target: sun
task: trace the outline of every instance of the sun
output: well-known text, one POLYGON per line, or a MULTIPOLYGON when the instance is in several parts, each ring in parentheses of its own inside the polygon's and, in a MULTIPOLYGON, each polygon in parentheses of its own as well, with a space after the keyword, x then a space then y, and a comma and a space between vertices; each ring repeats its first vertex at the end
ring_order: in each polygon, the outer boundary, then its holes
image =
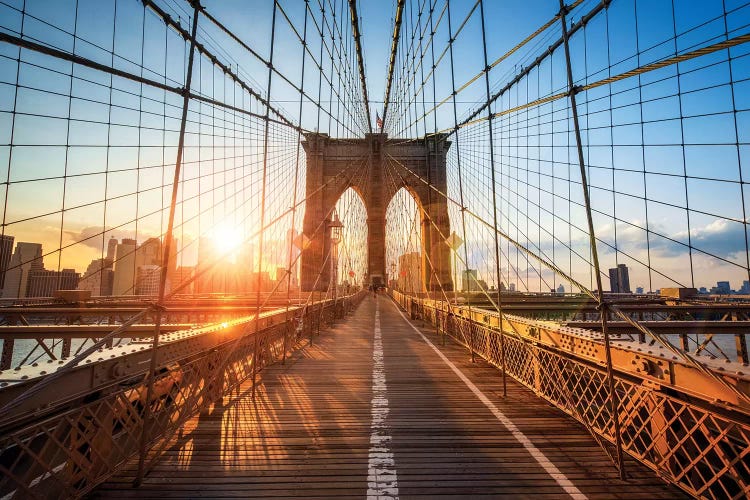
POLYGON ((222 223, 215 228, 214 233, 213 242, 217 250, 222 253, 232 253, 239 247, 243 240, 242 235, 239 229, 226 223, 222 223))

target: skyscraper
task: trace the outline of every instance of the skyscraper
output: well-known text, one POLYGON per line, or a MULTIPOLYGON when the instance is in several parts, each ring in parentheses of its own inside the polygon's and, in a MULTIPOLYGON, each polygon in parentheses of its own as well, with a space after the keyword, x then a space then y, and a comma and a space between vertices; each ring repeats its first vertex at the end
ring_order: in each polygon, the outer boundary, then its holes
POLYGON ((135 260, 136 240, 132 239, 122 239, 121 243, 116 245, 114 267, 113 290, 112 295, 130 295, 134 294, 134 277, 136 271, 135 260))
POLYGON ((118 240, 112 236, 108 242, 106 258, 111 262, 113 262, 115 258, 117 245, 118 245, 118 240))
POLYGON ((468 269, 463 271, 462 272, 462 291, 477 291, 482 290, 478 281, 478 274, 476 269, 468 269))
POLYGON ((44 269, 42 257, 42 245, 38 243, 22 242, 18 242, 15 251, 12 256, 5 277, 5 285, 3 289, 3 297, 19 298, 26 297, 30 271, 38 271, 44 269))
POLYGON ((159 292, 161 273, 161 267, 157 265, 143 265, 138 267, 137 272, 135 295, 141 295, 156 296, 159 292))
POLYGON ((103 259, 95 259, 90 263, 82 277, 78 283, 78 289, 91 291, 93 296, 107 296, 112 295, 114 272, 112 268, 112 261, 107 258, 103 259))
POLYGON ((629 278, 629 270, 625 264, 620 264, 615 268, 610 268, 609 271, 610 289, 612 293, 631 293, 629 278))
MULTIPOLYGON (((116 259, 114 270, 113 295, 132 295, 137 294, 137 283, 139 268, 143 266, 161 266, 162 252, 162 244, 160 238, 150 238, 138 247, 136 241, 131 239, 123 239, 121 243, 116 246, 116 259)), ((171 260, 173 266, 174 259, 171 260)))
POLYGON ((0 238, 0 291, 4 287, 5 275, 10 263, 11 257, 13 252, 14 236, 2 235, 0 238))
POLYGON ((716 287, 718 295, 719 294, 727 295, 731 293, 732 291, 731 286, 729 281, 718 281, 716 287))

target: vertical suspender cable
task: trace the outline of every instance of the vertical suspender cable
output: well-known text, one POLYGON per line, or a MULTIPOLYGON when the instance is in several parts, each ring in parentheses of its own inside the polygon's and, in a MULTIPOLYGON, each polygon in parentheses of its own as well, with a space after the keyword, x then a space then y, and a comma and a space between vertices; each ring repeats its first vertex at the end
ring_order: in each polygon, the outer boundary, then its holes
POLYGON ((252 397, 254 400, 256 389, 256 380, 259 342, 258 337, 260 324, 261 302, 261 292, 264 243, 267 181, 268 159, 268 147, 271 94, 271 87, 273 72, 273 64, 277 6, 275 1, 273 5, 271 33, 269 63, 268 74, 266 91, 268 104, 265 109, 264 120, 263 158, 260 221, 260 229, 258 251, 258 262, 256 284, 256 311, 254 325, 254 334, 255 338, 253 355, 252 372, 252 397))
MULTIPOLYGON (((300 97, 298 115, 298 121, 301 126, 302 123, 302 117, 304 97, 304 82, 307 42, 307 29, 309 9, 308 8, 309 0, 305 0, 305 11, 303 33, 301 74, 300 93, 300 97)), ((301 144, 301 133, 297 130, 297 142, 295 162, 295 169, 293 187, 293 192, 291 224, 291 231, 293 236, 296 223, 297 190, 299 177, 301 144)), ((285 318, 288 322, 291 288, 292 266, 297 267, 296 262, 292 257, 294 245, 294 238, 290 238, 288 251, 287 284, 286 311, 285 318)), ((285 331, 282 359, 283 364, 286 358, 288 332, 285 331)))
POLYGON ((591 205, 584 159, 582 142, 576 100, 576 89, 574 85, 566 19, 568 9, 562 0, 560 0, 560 17, 566 63, 568 86, 568 91, 573 119, 580 173, 589 233, 589 241, 592 257, 597 287, 597 296, 601 315, 602 331, 604 336, 610 408, 614 425, 617 464, 621 479, 626 479, 622 448, 619 409, 619 400, 615 388, 609 332, 607 326, 607 305, 603 298, 602 281, 592 215, 591 205))
MULTIPOLYGON (((447 0, 447 16, 449 36, 449 51, 451 66, 451 74, 452 96, 454 123, 456 136, 456 149, 459 189, 459 199, 461 214, 462 230, 464 237, 464 278, 468 283, 468 238, 466 228, 466 208, 464 199, 462 170, 461 163, 458 119, 455 82, 455 68, 454 61, 453 44, 455 40, 452 32, 450 0, 447 0)), ((469 322, 469 330, 470 336, 468 341, 472 362, 475 360, 472 329, 473 324, 470 300, 468 304, 469 322)), ((454 298, 458 295, 454 284, 454 298)), ((457 259, 456 249, 453 249, 455 258, 457 259)), ((467 286, 467 293, 471 287, 467 286)))
MULTIPOLYGON (((496 303, 500 326, 500 342, 503 396, 507 396, 507 385, 506 376, 504 335, 503 326, 503 311, 501 289, 499 246, 499 241, 498 232, 493 230, 494 240, 495 264, 496 277, 497 281, 496 287, 498 294, 496 303)), ((489 139, 490 156, 492 205, 493 209, 493 223, 495 228, 498 228, 497 207, 496 182, 494 148, 493 119, 490 105, 488 104, 487 109, 488 117, 489 139)), ((491 97, 489 75, 490 67, 488 63, 485 18, 483 0, 480 0, 480 11, 482 35, 485 70, 484 69, 486 94, 488 101, 491 97)))
MULTIPOLYGON (((436 87, 434 74, 435 68, 435 61, 434 40, 435 28, 433 14, 437 0, 431 0, 429 20, 430 20, 430 44, 431 60, 430 75, 432 79, 432 102, 434 106, 436 99, 436 87)), ((432 291, 431 286, 432 279, 438 282, 442 272, 442 259, 437 259, 438 268, 436 272, 434 265, 429 266, 431 271, 430 275, 431 279, 425 279, 425 284, 428 285, 428 293, 432 291)), ((434 138, 432 145, 434 155, 437 155, 438 142, 437 133, 437 113, 433 113, 433 132, 434 138)), ((440 336, 440 326, 437 307, 434 308, 436 334, 440 336)), ((433 189, 428 189, 428 207, 432 206, 433 189)), ((428 186, 432 186, 431 169, 427 168, 428 180, 427 178, 428 186)), ((422 265, 426 272, 428 266, 423 261, 422 265)), ((421 231, 425 232, 425 225, 422 223, 421 231)), ((445 343, 444 334, 441 338, 443 346, 445 343)), ((455 290, 455 282, 452 289, 455 290)), ((425 272, 423 276, 427 277, 425 272)))

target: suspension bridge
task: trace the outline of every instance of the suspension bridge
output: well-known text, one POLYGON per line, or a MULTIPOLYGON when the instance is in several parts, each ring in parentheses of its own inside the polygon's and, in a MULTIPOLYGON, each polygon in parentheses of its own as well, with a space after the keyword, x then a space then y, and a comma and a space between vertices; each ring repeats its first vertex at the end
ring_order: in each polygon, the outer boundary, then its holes
POLYGON ((750 241, 745 203, 750 152, 750 2, 739 0, 560 0, 492 2, 481 0, 273 0, 235 3, 210 0, 0 0, 0 292, 0 498, 314 497, 675 498, 743 499, 750 496, 750 241))

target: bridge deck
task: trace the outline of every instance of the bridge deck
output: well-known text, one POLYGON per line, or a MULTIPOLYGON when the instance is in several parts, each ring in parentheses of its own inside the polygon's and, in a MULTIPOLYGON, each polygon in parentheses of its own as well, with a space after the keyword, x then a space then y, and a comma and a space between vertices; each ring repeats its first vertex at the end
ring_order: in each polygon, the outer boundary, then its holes
POLYGON ((297 352, 289 363, 266 368, 254 402, 247 384, 241 394, 191 423, 137 490, 131 487, 135 468, 133 463, 95 492, 102 497, 170 498, 175 497, 361 497, 369 493, 384 499, 393 496, 490 496, 494 498, 565 498, 565 488, 577 498, 683 498, 680 491, 662 482, 652 473, 629 460, 629 481, 620 481, 613 466, 582 427, 509 378, 507 398, 503 398, 499 372, 480 360, 473 364, 464 348, 451 343, 443 348, 426 329, 424 338, 406 322, 390 299, 368 297, 352 317, 316 339, 315 345, 297 352), (382 337, 384 383, 378 376, 377 329, 379 324, 382 337), (513 424, 502 423, 506 416, 513 424))

